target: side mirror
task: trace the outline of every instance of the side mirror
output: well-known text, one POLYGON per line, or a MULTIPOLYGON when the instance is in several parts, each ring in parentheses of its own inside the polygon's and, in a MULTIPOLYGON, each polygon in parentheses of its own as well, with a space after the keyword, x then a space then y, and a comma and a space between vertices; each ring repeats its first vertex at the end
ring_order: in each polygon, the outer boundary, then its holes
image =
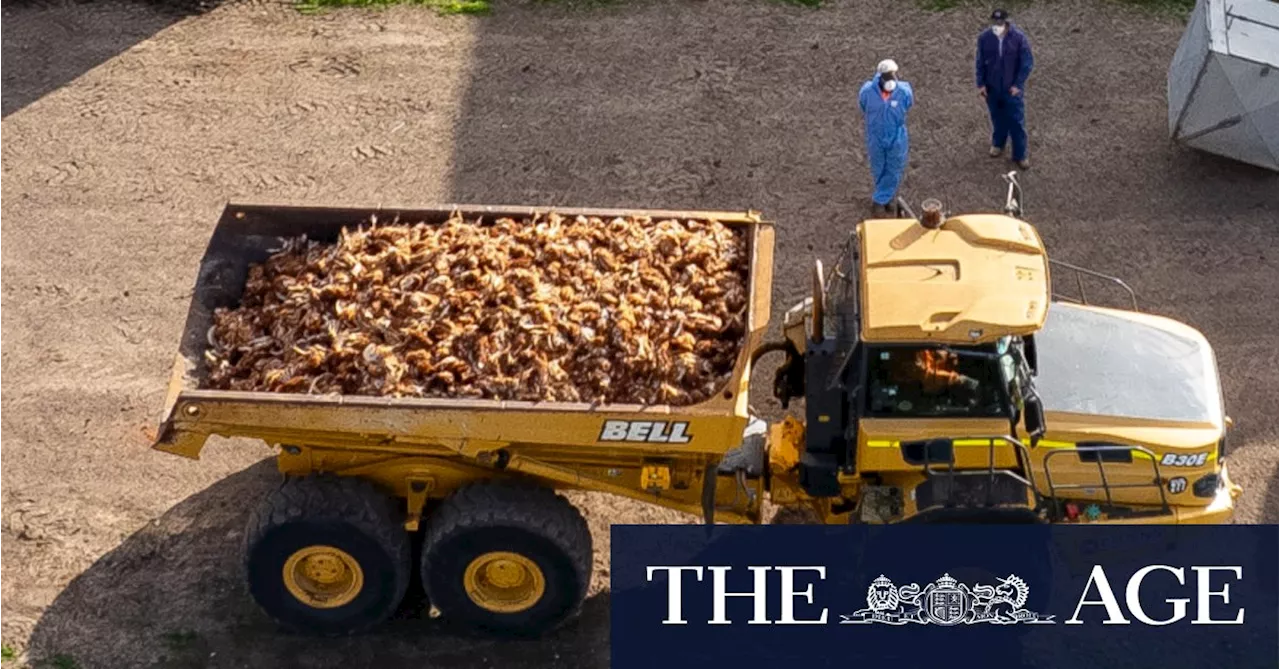
POLYGON ((1002 382, 1002 391, 1008 401, 1008 417, 1016 434, 1016 422, 1019 416, 1021 399, 1017 364, 1013 356, 1007 352, 1001 351, 998 357, 999 369, 1002 382))
POLYGON ((1032 440, 1033 444, 1043 436, 1046 430, 1044 410, 1042 402, 1038 396, 1032 394, 1024 399, 1024 405, 1023 412, 1025 428, 1032 440))

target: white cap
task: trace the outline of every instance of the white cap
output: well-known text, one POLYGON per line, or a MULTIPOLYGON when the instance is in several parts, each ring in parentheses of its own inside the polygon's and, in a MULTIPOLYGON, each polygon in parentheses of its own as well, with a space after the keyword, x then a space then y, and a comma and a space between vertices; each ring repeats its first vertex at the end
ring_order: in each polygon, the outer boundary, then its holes
POLYGON ((898 71, 898 66, 894 60, 887 59, 880 62, 877 67, 877 72, 881 74, 898 71))

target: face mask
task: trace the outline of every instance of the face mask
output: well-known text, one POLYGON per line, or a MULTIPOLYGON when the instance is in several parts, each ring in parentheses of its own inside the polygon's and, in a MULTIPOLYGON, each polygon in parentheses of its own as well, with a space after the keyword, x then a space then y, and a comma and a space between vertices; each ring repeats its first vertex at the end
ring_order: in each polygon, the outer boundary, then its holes
POLYGON ((891 79, 884 82, 883 87, 885 91, 890 92, 895 91, 897 82, 891 79))
POLYGON ((1002 36, 1004 34, 1006 27, 1003 25, 997 25, 992 27, 993 32, 998 36, 1002 36))

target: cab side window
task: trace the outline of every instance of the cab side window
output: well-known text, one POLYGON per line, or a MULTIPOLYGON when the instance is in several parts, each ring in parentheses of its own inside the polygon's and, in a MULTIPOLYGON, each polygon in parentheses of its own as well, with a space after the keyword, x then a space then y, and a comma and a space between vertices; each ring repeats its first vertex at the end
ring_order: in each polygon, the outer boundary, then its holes
POLYGON ((1004 417, 999 387, 1000 377, 996 362, 990 358, 960 355, 939 347, 888 347, 870 350, 867 377, 867 415, 871 417, 1004 417))

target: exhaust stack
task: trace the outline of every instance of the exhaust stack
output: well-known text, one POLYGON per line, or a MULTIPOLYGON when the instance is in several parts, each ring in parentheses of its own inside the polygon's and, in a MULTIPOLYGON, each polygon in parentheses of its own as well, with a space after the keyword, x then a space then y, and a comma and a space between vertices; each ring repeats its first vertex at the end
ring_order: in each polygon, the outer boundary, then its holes
POLYGON ((921 204, 922 208, 922 213, 920 219, 920 223, 925 229, 935 230, 941 227, 943 222, 942 207, 942 203, 936 199, 931 198, 926 200, 921 204))

